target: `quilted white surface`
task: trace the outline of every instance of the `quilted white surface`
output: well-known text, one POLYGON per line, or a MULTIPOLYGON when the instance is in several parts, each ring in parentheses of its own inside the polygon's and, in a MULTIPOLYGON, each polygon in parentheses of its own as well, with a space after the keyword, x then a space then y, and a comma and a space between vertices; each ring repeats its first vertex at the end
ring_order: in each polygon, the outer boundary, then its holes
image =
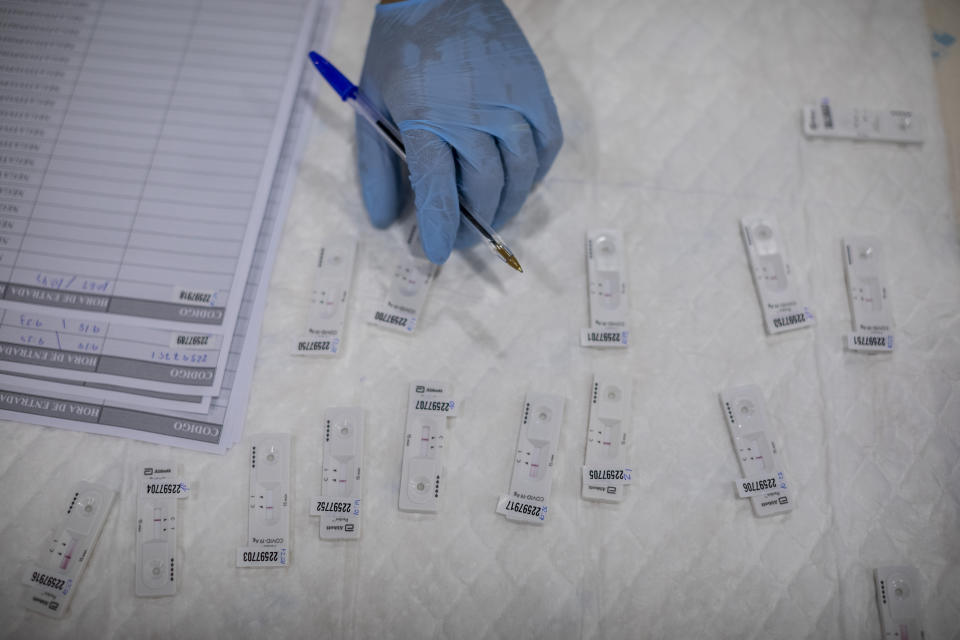
MULTIPOLYGON (((551 174, 504 234, 527 271, 517 278, 480 248, 450 260, 433 288, 418 336, 399 336, 361 323, 362 304, 381 296, 386 277, 376 271, 400 233, 372 231, 365 220, 355 176, 351 113, 330 92, 317 106, 318 125, 304 161, 272 284, 246 432, 289 431, 295 435, 292 567, 284 570, 237 570, 232 563, 246 532, 246 442, 221 458, 103 437, 7 423, 0 425, 1 634, 16 637, 239 637, 880 638, 871 568, 901 562, 919 567, 927 639, 960 638, 960 253, 922 4, 919 0, 696 0, 519 2, 510 3, 546 68, 565 128, 566 144, 551 174), (20 563, 35 555, 70 482, 95 478, 111 467, 123 467, 124 488, 65 621, 46 620, 18 608, 20 563), (138 460, 171 454, 199 484, 197 495, 181 507, 182 584, 175 598, 148 600, 133 597, 135 506, 132 470, 138 460), (785 516, 757 519, 730 489, 738 468, 715 394, 723 387, 753 382, 762 386, 798 496, 799 508, 785 516), (367 409, 365 527, 361 542, 323 543, 305 509, 320 482, 320 415, 327 406, 355 403, 367 409), (449 379, 466 404, 448 431, 446 491, 439 516, 404 515, 396 509, 407 384, 413 378, 449 379), (513 524, 494 514, 496 497, 508 488, 523 395, 529 389, 557 392, 568 398, 553 486, 553 519, 543 529, 513 524), (629 372, 635 379, 632 455, 636 478, 622 506, 587 504, 578 495, 593 371, 629 372), (330 362, 289 357, 290 340, 304 325, 315 250, 323 237, 339 232, 357 232, 361 247, 344 357, 330 362), (588 321, 582 234, 588 225, 621 226, 628 238, 634 343, 626 352, 598 352, 577 347, 578 331, 588 321), (737 223, 741 215, 775 214, 818 317, 817 328, 766 338, 737 223), (885 242, 899 345, 891 356, 857 356, 840 348, 849 324, 839 237, 854 232, 878 233, 885 242), (824 95, 861 106, 906 106, 929 115, 931 130, 922 148, 802 139, 799 106, 824 95)), ((344 2, 329 57, 357 78, 373 2, 344 2)))

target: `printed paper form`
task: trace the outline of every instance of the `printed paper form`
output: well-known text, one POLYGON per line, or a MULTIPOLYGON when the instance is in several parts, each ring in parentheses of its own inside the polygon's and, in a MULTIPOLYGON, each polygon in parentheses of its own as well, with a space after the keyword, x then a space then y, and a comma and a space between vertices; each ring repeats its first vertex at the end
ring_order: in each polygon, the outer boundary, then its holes
POLYGON ((75 311, 120 316, 135 324, 176 326, 201 325, 231 335, 260 222, 316 7, 310 0, 168 0, 159 4, 118 0, 38 1, 6 4, 1 8, 0 53, 0 236, 0 304, 8 308, 57 307, 66 316, 75 311))
MULTIPOLYGON (((305 122, 309 113, 307 106, 315 103, 316 73, 308 66, 302 80, 301 93, 295 106, 257 244, 226 366, 226 372, 220 395, 214 399, 207 414, 152 410, 132 404, 83 400, 67 394, 49 394, 37 391, 30 382, 18 385, 0 384, 0 418, 74 430, 127 437, 210 452, 223 453, 241 437, 268 285, 296 174, 296 162, 307 139, 305 122)), ((337 5, 335 0, 322 2, 316 49, 323 50, 322 43, 337 5)))
MULTIPOLYGON (((82 77, 91 79, 88 84, 78 79, 73 94, 69 98, 41 99, 29 92, 23 95, 11 93, 10 98, 35 105, 39 102, 55 107, 58 101, 67 100, 73 111, 85 107, 95 110, 79 121, 74 132, 69 121, 59 130, 56 140, 56 149, 49 143, 52 153, 45 168, 41 159, 27 152, 6 154, 13 160, 19 160, 19 166, 38 165, 36 169, 44 171, 44 189, 50 184, 52 193, 69 192, 72 188, 61 188, 60 179, 68 179, 74 173, 95 184, 100 184, 79 171, 89 171, 89 157, 80 159, 88 150, 81 143, 96 152, 99 159, 116 167, 125 166, 115 161, 120 160, 131 166, 137 158, 125 151, 126 147, 143 142, 132 135, 123 135, 114 148, 101 143, 114 141, 114 136, 105 130, 87 127, 88 131, 84 131, 84 124, 102 124, 105 118, 97 118, 101 114, 98 110, 104 108, 114 121, 118 113, 110 112, 104 96, 117 95, 140 100, 122 106, 153 104, 156 99, 149 91, 145 93, 142 88, 137 88, 136 92, 125 91, 127 81, 122 73, 112 66, 115 61, 113 57, 119 49, 128 50, 133 43, 141 55, 148 53, 161 60, 174 60, 175 54, 190 62, 203 51, 191 50, 181 53, 173 50, 158 54, 158 49, 143 43, 142 38, 130 39, 128 31, 134 32, 151 22, 143 19, 145 14, 132 13, 127 5, 117 6, 113 3, 76 3, 70 6, 89 9, 96 8, 97 31, 93 33, 82 68, 70 64, 70 56, 51 54, 45 50, 55 45, 64 50, 78 52, 77 43, 84 33, 74 27, 91 22, 91 13, 74 13, 72 23, 68 20, 66 25, 50 22, 51 12, 43 8, 55 7, 55 3, 41 1, 33 3, 27 8, 10 7, 5 18, 15 17, 23 21, 12 25, 30 35, 42 27, 59 36, 73 35, 74 40, 50 38, 46 40, 15 38, 18 49, 9 52, 7 57, 37 63, 34 69, 58 75, 62 85, 69 84, 70 77, 65 72, 73 68, 79 69, 82 77), (109 92, 98 86, 105 80, 115 83, 120 82, 125 86, 112 85, 109 92), (45 18, 41 26, 29 21, 31 18, 45 18), (68 143, 74 133, 81 136, 75 143, 68 143), (111 36, 129 39, 119 42, 110 40, 111 36), (61 157, 63 149, 75 155, 61 157), (101 69, 95 65, 102 63, 108 66, 101 69), (63 167, 74 167, 69 172, 63 167), (139 24, 126 24, 132 21, 139 24)), ((68 330, 55 336, 48 334, 46 348, 37 344, 44 339, 37 331, 26 331, 30 327, 6 325, 1 331, 16 331, 18 335, 13 337, 15 343, 0 344, 0 357, 7 361, 18 360, 17 364, 3 363, 0 368, 11 371, 31 373, 35 375, 49 375, 59 370, 60 376, 76 380, 86 380, 98 383, 140 386, 150 390, 179 393, 198 393, 197 387, 203 387, 201 392, 210 394, 218 392, 224 367, 213 368, 218 359, 217 354, 207 349, 205 353, 186 352, 163 340, 158 341, 155 336, 136 336, 126 327, 111 326, 102 322, 90 321, 89 317, 75 316, 70 324, 91 327, 94 332, 102 328, 101 336, 113 330, 114 336, 112 349, 110 344, 104 345, 95 339, 86 340, 81 336, 70 336, 68 330), (59 344, 61 336, 72 344, 64 349, 58 344, 57 352, 50 349, 55 339, 59 344), (170 380, 175 376, 177 381, 170 380)), ((26 223, 27 231, 18 249, 17 258, 36 259, 57 248, 69 256, 70 249, 64 249, 57 244, 63 242, 57 234, 68 233, 77 251, 71 258, 83 258, 85 251, 103 252, 105 243, 97 241, 122 236, 121 230, 102 225, 71 224, 79 220, 70 217, 49 219, 42 217, 52 212, 70 216, 75 212, 65 207, 44 209, 42 199, 39 195, 32 215, 26 223), (78 239, 85 243, 74 243, 78 239)), ((196 180, 198 174, 204 180, 210 180, 210 172, 202 170, 208 165, 220 165, 213 157, 223 150, 214 145, 199 145, 193 140, 178 139, 173 135, 170 141, 158 139, 156 151, 151 159, 150 176, 165 176, 165 166, 181 167, 181 180, 186 179, 196 180), (211 149, 215 152, 211 157, 203 157, 189 149, 182 153, 180 148, 184 145, 204 146, 205 151, 211 149), (169 142, 171 146, 167 153, 164 146, 169 142)), ((207 259, 215 249, 211 241, 198 242, 195 238, 183 238, 183 230, 192 234, 191 229, 206 224, 206 229, 211 230, 216 226, 221 246, 226 242, 235 248, 239 225, 216 217, 217 224, 196 223, 192 224, 177 223, 176 233, 166 234, 182 247, 189 244, 192 248, 204 244, 207 259)), ((150 210, 140 210, 128 236, 132 243, 153 240, 147 232, 164 234, 174 228, 169 222, 152 220, 150 210)), ((52 281, 46 279, 46 275, 38 275, 38 284, 48 283, 63 290, 56 296, 62 296, 64 302, 68 303, 72 300, 84 300, 69 292, 76 285, 87 291, 101 285, 93 286, 90 281, 79 280, 72 283, 68 280, 52 281)), ((216 106, 209 97, 190 98, 189 85, 184 95, 171 95, 166 125, 184 115, 177 112, 178 99, 189 106, 207 105, 216 106)), ((203 34, 204 11, 220 11, 224 3, 204 3, 188 2, 178 5, 185 9, 192 5, 198 28, 195 33, 203 34)), ((180 295, 190 297, 199 306, 214 306, 219 293, 215 291, 188 291, 180 286, 180 295)), ((45 151, 36 140, 5 140, 16 150, 45 151)), ((250 169, 258 164, 252 160, 244 164, 231 161, 226 162, 234 176, 243 175, 243 167, 250 176, 250 169)), ((0 220, 0 230, 16 230, 17 220, 10 215, 7 220, 0 220)), ((99 214, 101 218, 115 212, 107 208, 102 211, 88 211, 79 222, 88 222, 84 219, 99 214)), ((251 101, 244 102, 243 97, 237 94, 230 99, 232 106, 250 107, 251 101)), ((229 157, 233 158, 241 156, 243 149, 256 151, 253 146, 231 148, 229 157)), ((196 315, 209 313, 208 309, 185 309, 181 304, 180 312, 196 315)), ((39 111, 35 116, 42 121, 51 121, 50 114, 39 111)), ((30 67, 20 66, 16 69, 29 77, 30 67)), ((205 43, 224 52, 222 45, 212 38, 213 44, 205 43)), ((9 257, 10 251, 2 251, 0 255, 0 266, 4 262, 3 258, 9 257)), ((268 96, 272 101, 281 92, 271 89, 268 96)), ((64 318, 56 318, 56 323, 67 323, 70 319, 70 314, 64 318)), ((129 251, 129 245, 123 250, 135 259, 138 253, 129 251)), ((0 204, 5 209, 17 208, 17 204, 0 204)), ((136 59, 136 52, 126 51, 132 55, 120 59, 136 59)), ((115 246, 107 249, 116 253, 120 249, 115 246)), ((117 177, 111 173, 107 177, 107 182, 117 177)), ((141 204, 149 205, 151 201, 146 197, 141 204)), ((193 67, 189 64, 186 73, 193 72, 193 67)), ((51 327, 54 319, 50 318, 46 326, 51 327)), ((172 17, 166 6, 166 18, 172 17)), ((185 109, 186 114, 192 118, 194 114, 185 109)), ((228 327, 236 319, 229 318, 228 327)), ((158 33, 151 25, 151 33, 158 33)), ((182 256, 176 255, 174 259, 179 260, 182 256)), ((243 4, 234 3, 233 8, 243 4)), ((71 117, 72 113, 65 114, 67 118, 71 117)), ((201 134, 201 139, 210 137, 201 134)), ((234 56, 242 61, 242 56, 234 56)), ((56 88, 44 85, 48 89, 56 88)), ((41 29, 40 34, 47 33, 41 29)), ((47 309, 54 312, 58 309, 47 309)))

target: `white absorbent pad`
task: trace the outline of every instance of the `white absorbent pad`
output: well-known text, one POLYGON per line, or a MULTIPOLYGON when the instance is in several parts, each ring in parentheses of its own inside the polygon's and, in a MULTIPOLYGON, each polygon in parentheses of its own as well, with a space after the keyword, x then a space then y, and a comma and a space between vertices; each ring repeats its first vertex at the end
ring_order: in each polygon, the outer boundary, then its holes
MULTIPOLYGON (((244 437, 224 458, 112 438, 10 423, 0 424, 0 620, 12 637, 367 638, 880 638, 873 568, 906 565, 918 568, 926 637, 960 639, 960 247, 948 189, 947 163, 922 0, 652 0, 518 0, 508 3, 543 63, 564 125, 565 144, 553 168, 502 235, 525 268, 521 276, 494 259, 484 246, 456 254, 438 272, 413 335, 400 335, 366 324, 363 311, 386 296, 392 252, 405 242, 401 230, 375 231, 366 219, 356 175, 353 113, 330 91, 322 93, 271 285, 244 437), (19 607, 21 564, 35 558, 70 485, 122 466, 124 481, 66 618, 52 621, 19 607), (190 472, 194 496, 179 505, 181 570, 176 596, 156 599, 134 597, 137 461, 173 458, 190 472), (791 512, 758 519, 732 486, 741 471, 716 396, 722 389, 757 384, 798 502, 791 512), (237 569, 235 551, 247 534, 250 436, 264 433, 291 433, 291 563, 283 569, 237 569), (359 540, 323 541, 306 509, 322 478, 324 410, 355 405, 364 408, 363 535, 359 540), (437 513, 404 513, 397 510, 408 386, 414 380, 448 380, 462 403, 444 432, 443 497, 437 513), (531 391, 566 398, 552 474, 550 520, 542 527, 516 525, 494 512, 510 481, 524 396, 531 391), (632 379, 628 453, 633 482, 619 504, 588 502, 579 496, 593 375, 632 379), (815 327, 767 336, 739 228, 741 217, 774 216, 784 237, 793 270, 818 317, 815 327), (332 235, 356 235, 359 244, 343 351, 336 359, 296 358, 289 352, 307 317, 318 248, 332 235), (630 345, 622 350, 581 349, 578 332, 589 323, 583 236, 589 228, 619 228, 626 244, 630 345), (880 237, 897 344, 892 353, 864 354, 843 349, 851 325, 840 238, 859 235, 880 237), (825 97, 839 104, 912 111, 925 116, 925 142, 908 145, 804 137, 800 109, 825 97)), ((328 57, 358 81, 374 3, 344 1, 328 57)))

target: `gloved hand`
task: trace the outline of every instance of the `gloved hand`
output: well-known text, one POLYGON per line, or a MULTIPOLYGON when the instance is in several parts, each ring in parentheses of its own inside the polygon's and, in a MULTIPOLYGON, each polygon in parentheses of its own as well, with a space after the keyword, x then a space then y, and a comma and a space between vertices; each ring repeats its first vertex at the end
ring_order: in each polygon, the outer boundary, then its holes
POLYGON ((383 229, 401 213, 412 184, 423 249, 430 260, 439 264, 447 259, 453 247, 468 246, 480 238, 468 223, 461 224, 457 193, 478 217, 499 228, 518 212, 531 188, 548 171, 562 144, 562 129, 542 68, 512 15, 500 0, 409 0, 377 6, 359 87, 382 113, 387 114, 401 131, 409 170, 409 185, 403 177, 402 163, 365 120, 357 118, 358 161, 364 201, 373 224, 383 229))

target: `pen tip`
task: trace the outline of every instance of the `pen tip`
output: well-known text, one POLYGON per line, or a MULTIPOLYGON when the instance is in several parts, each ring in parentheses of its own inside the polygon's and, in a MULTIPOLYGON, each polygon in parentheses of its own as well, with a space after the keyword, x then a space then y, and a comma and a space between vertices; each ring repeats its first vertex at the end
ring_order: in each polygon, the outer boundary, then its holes
POLYGON ((502 260, 517 271, 523 274, 523 270, 520 264, 512 252, 499 242, 489 244, 491 247, 502 260))

